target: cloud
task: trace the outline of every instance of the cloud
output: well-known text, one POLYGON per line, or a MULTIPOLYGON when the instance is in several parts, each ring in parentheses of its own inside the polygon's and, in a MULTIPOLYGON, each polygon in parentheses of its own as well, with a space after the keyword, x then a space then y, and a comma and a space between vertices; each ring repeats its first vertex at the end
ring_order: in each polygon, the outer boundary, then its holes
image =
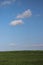
POLYGON ((29 9, 27 10, 22 13, 18 15, 17 14, 17 18, 26 18, 31 16, 32 14, 31 10, 29 9))
POLYGON ((15 20, 11 22, 10 21, 10 25, 14 26, 25 23, 21 20, 15 20))
POLYGON ((0 4, 2 5, 7 5, 11 4, 11 1, 5 1, 0 4))
POLYGON ((22 45, 22 47, 43 47, 43 44, 34 44, 28 45, 24 44, 26 45, 22 45))
POLYGON ((1 5, 2 6, 9 5, 14 2, 16 1, 14 0, 5 0, 0 3, 1 5))
POLYGON ((43 47, 43 44, 39 44, 35 45, 31 45, 33 46, 36 47, 43 47))
POLYGON ((13 43, 10 43, 9 46, 14 47, 12 46, 17 46, 13 43))
MULTIPOLYGON (((18 15, 16 18, 26 18, 31 16, 32 14, 31 10, 29 9, 27 9, 27 10, 23 12, 23 13, 18 15)), ((14 26, 22 24, 24 24, 24 22, 20 19, 16 20, 11 21, 9 25, 14 26)))

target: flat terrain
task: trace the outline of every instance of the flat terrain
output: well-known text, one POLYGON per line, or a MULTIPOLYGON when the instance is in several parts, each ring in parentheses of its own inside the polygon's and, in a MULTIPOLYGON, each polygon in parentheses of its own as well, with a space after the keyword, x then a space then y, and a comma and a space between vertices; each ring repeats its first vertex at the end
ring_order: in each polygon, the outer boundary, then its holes
POLYGON ((43 65, 43 51, 10 51, 8 52, 0 52, 0 65, 43 65))

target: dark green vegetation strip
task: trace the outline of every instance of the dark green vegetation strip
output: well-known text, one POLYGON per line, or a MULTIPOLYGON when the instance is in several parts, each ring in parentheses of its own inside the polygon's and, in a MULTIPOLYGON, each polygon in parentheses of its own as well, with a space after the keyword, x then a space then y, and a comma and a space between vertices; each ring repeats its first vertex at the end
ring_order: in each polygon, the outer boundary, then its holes
POLYGON ((43 65, 43 51, 12 51, 10 52, 0 52, 0 65, 43 65))

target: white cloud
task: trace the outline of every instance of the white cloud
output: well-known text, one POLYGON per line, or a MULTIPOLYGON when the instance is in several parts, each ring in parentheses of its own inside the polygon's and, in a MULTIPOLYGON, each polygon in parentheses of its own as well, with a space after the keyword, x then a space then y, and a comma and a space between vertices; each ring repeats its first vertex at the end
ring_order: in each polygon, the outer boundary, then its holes
POLYGON ((21 20, 15 20, 11 22, 10 21, 10 25, 14 26, 25 23, 21 20))
POLYGON ((26 45, 22 45, 22 47, 43 47, 43 44, 34 44, 28 45, 24 44, 26 45))
POLYGON ((9 46, 14 47, 12 46, 17 46, 13 43, 10 43, 9 46))
POLYGON ((39 47, 43 47, 43 44, 38 44, 36 45, 37 44, 31 46, 39 47))
POLYGON ((0 5, 2 6, 9 5, 14 2, 16 1, 14 0, 5 0, 1 2, 0 5))
POLYGON ((11 1, 5 1, 0 4, 2 5, 7 5, 11 4, 11 1))
POLYGON ((30 17, 32 14, 31 10, 29 9, 25 11, 17 16, 17 18, 23 18, 30 17))

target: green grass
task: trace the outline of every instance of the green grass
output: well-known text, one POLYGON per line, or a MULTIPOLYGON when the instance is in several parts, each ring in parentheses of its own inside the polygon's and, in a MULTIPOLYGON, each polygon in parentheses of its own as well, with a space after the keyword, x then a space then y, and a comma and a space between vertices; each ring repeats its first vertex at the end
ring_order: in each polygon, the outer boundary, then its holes
POLYGON ((0 52, 0 65, 43 65, 43 51, 10 51, 8 52, 0 52))

